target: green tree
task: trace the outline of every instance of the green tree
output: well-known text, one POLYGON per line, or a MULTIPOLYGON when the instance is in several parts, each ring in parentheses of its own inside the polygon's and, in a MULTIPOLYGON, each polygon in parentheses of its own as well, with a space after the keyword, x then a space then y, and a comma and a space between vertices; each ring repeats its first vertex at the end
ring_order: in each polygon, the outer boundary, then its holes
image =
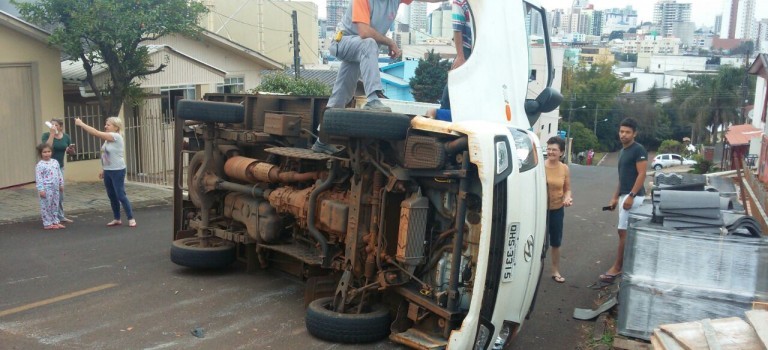
POLYGON ((201 30, 196 24, 202 14, 208 10, 201 2, 186 0, 42 0, 28 3, 12 0, 19 10, 22 17, 33 23, 40 25, 52 25, 54 29, 49 39, 50 43, 60 47, 64 54, 81 62, 86 72, 86 80, 98 98, 101 111, 103 116, 117 115, 126 98, 137 95, 139 90, 137 80, 144 79, 149 75, 162 71, 167 65, 152 66, 146 44, 162 36, 170 34, 195 35, 201 30), (93 69, 105 65, 109 71, 109 84, 98 87, 94 79, 93 69))
POLYGON ((613 117, 611 112, 616 104, 616 99, 625 83, 622 79, 613 74, 611 65, 603 65, 595 64, 588 68, 580 67, 564 70, 563 84, 562 89, 565 99, 560 108, 563 120, 567 121, 570 113, 569 108, 574 107, 571 117, 572 121, 581 123, 591 129, 596 128, 601 144, 608 140, 616 138, 617 133, 615 128, 612 132, 605 132, 605 128, 614 123, 597 123, 598 128, 594 127, 596 121, 619 119, 613 117), (582 110, 581 106, 586 106, 582 110))
MULTIPOLYGON (((572 122, 570 129, 571 134, 569 137, 573 137, 573 142, 572 146, 574 154, 591 149, 596 149, 600 146, 596 136, 594 134, 591 129, 586 127, 581 122, 572 122)), ((566 131, 569 129, 567 121, 562 127, 566 131)))
POLYGON ((278 71, 277 72, 269 73, 263 76, 260 85, 250 91, 251 93, 262 92, 267 92, 289 94, 303 96, 329 96, 331 93, 331 87, 315 79, 299 78, 298 79, 284 72, 278 71))
POLYGON ((426 59, 420 59, 414 75, 409 84, 415 100, 419 102, 437 103, 442 95, 442 91, 447 81, 447 75, 450 68, 450 64, 447 60, 443 60, 432 49, 427 55, 426 59))
POLYGON ((680 142, 676 140, 664 140, 661 144, 658 149, 658 153, 668 153, 683 154, 685 149, 684 145, 680 142))
POLYGON ((754 79, 750 78, 747 82, 748 86, 742 87, 744 76, 743 68, 724 66, 719 69, 718 74, 696 75, 691 77, 691 86, 685 86, 675 87, 672 92, 674 100, 683 102, 678 106, 681 115, 691 118, 694 126, 694 144, 700 143, 708 138, 711 143, 715 143, 717 139, 717 130, 723 131, 731 123, 736 123, 741 112, 742 94, 744 88, 748 91, 748 99, 754 100, 754 79))

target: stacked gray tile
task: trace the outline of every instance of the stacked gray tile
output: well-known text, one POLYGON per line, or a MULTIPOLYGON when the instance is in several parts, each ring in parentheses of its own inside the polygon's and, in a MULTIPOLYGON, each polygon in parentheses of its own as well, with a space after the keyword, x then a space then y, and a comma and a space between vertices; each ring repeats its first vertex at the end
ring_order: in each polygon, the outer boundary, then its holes
POLYGON ((757 236, 726 236, 705 234, 688 230, 670 229, 646 219, 630 222, 624 256, 624 270, 619 295, 618 332, 623 335, 649 340, 652 330, 663 324, 689 322, 707 318, 742 317, 744 312, 751 309, 753 301, 766 300, 768 288, 768 240, 757 236))

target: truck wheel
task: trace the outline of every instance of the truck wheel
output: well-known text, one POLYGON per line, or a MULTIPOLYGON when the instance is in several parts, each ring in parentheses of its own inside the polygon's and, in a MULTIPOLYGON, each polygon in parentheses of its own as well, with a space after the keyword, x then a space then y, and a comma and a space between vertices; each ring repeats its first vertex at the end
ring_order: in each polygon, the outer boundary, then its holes
POLYGON ((208 238, 192 237, 173 241, 171 249, 171 261, 178 265, 192 268, 205 269, 213 269, 222 268, 231 265, 236 259, 235 243, 218 238, 208 238), (202 239, 208 240, 208 246, 202 246, 202 239))
POLYGON ((406 138, 407 131, 410 126, 410 118, 404 114, 383 112, 379 112, 356 109, 343 109, 333 108, 325 111, 321 128, 326 134, 337 136, 343 136, 361 138, 369 138, 391 140, 401 140, 406 138))
POLYGON ((184 99, 177 102, 177 116, 182 119, 199 121, 203 122, 226 123, 243 123, 245 113, 243 104, 230 103, 192 100, 184 99))
POLYGON ((306 316, 306 327, 310 334, 324 340, 341 343, 367 343, 384 339, 390 332, 390 318, 389 311, 382 305, 374 305, 369 311, 359 314, 343 314, 332 311, 333 296, 315 300, 309 304, 306 316))

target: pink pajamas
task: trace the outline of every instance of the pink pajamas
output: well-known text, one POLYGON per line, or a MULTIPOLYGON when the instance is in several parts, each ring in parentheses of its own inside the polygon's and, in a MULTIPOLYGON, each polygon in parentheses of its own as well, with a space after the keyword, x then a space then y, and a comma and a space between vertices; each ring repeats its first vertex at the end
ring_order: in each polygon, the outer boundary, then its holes
POLYGON ((59 207, 60 189, 63 185, 63 177, 58 163, 54 158, 47 161, 41 160, 37 163, 36 170, 36 187, 38 192, 45 191, 45 197, 40 197, 41 215, 44 227, 59 223, 59 216, 58 218, 59 207))

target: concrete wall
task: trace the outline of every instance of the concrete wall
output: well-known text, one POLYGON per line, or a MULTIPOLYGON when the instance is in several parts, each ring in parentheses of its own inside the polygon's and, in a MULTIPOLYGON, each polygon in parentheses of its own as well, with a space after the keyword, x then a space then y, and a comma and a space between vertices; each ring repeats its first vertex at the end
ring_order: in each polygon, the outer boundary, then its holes
MULTIPOLYGON (((47 129, 44 125, 44 121, 54 118, 61 118, 64 114, 63 89, 60 62, 60 50, 49 45, 42 39, 34 38, 20 31, 7 26, 4 21, 0 26, 0 66, 7 65, 26 65, 30 67, 31 104, 27 116, 0 116, 1 119, 10 118, 8 125, 28 125, 30 129, 22 132, 26 135, 18 135, 16 144, 6 150, 16 149, 14 157, 23 158, 24 162, 16 165, 26 166, 27 162, 31 162, 33 167, 37 159, 34 147, 41 142, 40 137, 47 129), (13 121, 13 118, 32 118, 24 121, 17 120, 13 121)), ((7 85, 0 88, 0 92, 4 89, 16 89, 20 87, 7 85)), ((34 169, 30 168, 31 178, 34 182, 34 169)), ((22 131, 17 129, 12 131, 18 133, 22 131)))
POLYGON ((649 72, 664 72, 674 70, 685 70, 704 71, 706 68, 706 63, 707 57, 685 56, 651 56, 650 59, 649 72))
POLYGON ((292 23, 291 12, 297 10, 300 49, 302 65, 319 64, 318 16, 317 5, 310 1, 262 1, 240 0, 207 0, 206 3, 211 11, 202 20, 201 26, 206 29, 263 54, 279 62, 289 66, 293 64, 293 53, 291 41, 292 23))

